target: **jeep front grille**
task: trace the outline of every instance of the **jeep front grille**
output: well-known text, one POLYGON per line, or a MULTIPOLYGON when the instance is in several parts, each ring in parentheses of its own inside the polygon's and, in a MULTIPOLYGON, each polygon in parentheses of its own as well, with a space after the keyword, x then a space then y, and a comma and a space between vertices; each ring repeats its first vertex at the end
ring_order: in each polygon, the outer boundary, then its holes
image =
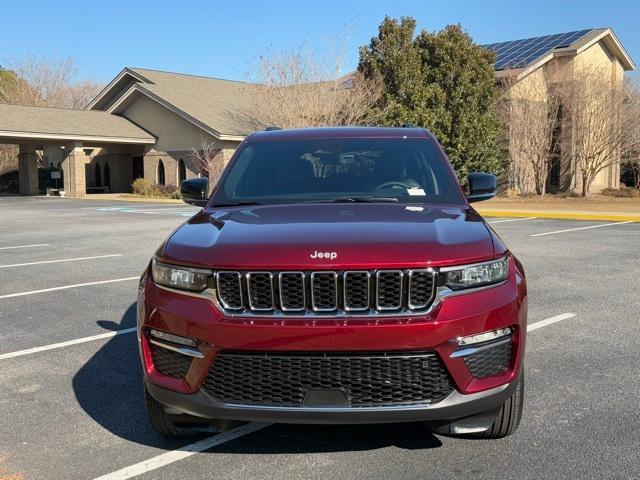
POLYGON ((433 302, 436 289, 436 272, 431 269, 398 269, 393 270, 305 271, 220 271, 215 274, 217 296, 220 306, 229 313, 270 315, 277 314, 292 316, 300 315, 307 316, 354 315, 416 313, 427 310, 433 302))
POLYGON ((228 352, 222 351, 215 359, 205 379, 203 389, 215 398, 227 403, 272 406, 303 407, 308 404, 309 396, 318 391, 338 392, 342 406, 351 407, 384 406, 436 403, 446 397, 454 388, 447 370, 437 355, 431 352, 324 353, 304 352, 228 352))

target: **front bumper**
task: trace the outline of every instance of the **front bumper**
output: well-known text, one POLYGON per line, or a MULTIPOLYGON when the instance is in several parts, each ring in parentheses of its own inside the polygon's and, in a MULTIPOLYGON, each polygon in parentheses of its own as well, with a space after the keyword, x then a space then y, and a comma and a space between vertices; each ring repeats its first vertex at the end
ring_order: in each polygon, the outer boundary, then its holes
POLYGON ((444 420, 453 420, 471 416, 496 409, 510 397, 517 385, 517 381, 480 392, 467 395, 454 391, 446 398, 433 405, 406 406, 362 407, 274 407, 228 404, 217 401, 202 390, 192 394, 184 394, 160 387, 146 379, 146 389, 158 401, 169 408, 191 415, 208 419, 220 419, 244 421, 255 421, 280 423, 325 424, 353 424, 386 423, 444 420))
POLYGON ((160 402, 178 411, 201 417, 236 420, 305 423, 370 423, 458 419, 499 407, 513 392, 522 368, 527 320, 526 284, 522 273, 513 267, 506 283, 484 290, 444 299, 427 314, 420 317, 389 319, 379 324, 348 323, 341 320, 295 321, 284 322, 271 318, 254 318, 249 321, 226 317, 210 300, 164 289, 155 285, 146 274, 141 279, 138 302, 139 337, 146 385, 150 394, 160 402), (298 406, 290 407, 230 404, 213 397, 202 388, 214 359, 222 351, 265 352, 388 352, 431 351, 439 357, 452 379, 454 391, 445 398, 432 404, 395 406, 321 407, 298 406), (507 369, 502 373, 481 378, 475 377, 463 358, 452 355, 459 348, 457 338, 502 328, 511 329, 511 359, 507 369), (149 346, 147 332, 151 328, 196 340, 202 357, 193 359, 184 376, 177 378, 164 375, 155 368, 149 346))

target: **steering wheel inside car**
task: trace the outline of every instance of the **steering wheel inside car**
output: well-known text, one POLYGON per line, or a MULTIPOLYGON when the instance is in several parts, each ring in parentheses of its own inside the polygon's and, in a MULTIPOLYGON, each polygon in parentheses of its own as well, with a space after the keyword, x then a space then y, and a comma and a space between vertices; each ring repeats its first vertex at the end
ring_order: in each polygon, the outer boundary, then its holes
POLYGON ((408 190, 412 187, 402 182, 398 181, 390 181, 381 184, 377 186, 374 190, 383 190, 381 189, 400 187, 405 188, 403 189, 408 190))

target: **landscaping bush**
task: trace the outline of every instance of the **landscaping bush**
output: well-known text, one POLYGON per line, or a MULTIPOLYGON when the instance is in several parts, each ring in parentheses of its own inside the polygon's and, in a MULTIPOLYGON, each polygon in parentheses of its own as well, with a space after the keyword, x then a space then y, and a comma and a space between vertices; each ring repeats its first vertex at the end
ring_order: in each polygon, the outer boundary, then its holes
POLYGON ((621 187, 620 189, 616 189, 610 188, 605 189, 600 192, 603 195, 612 197, 623 198, 640 198, 640 190, 634 188, 628 187, 621 187))
POLYGON ((178 186, 172 185, 158 185, 145 178, 138 178, 132 183, 133 194, 150 197, 171 198, 180 198, 178 186))
POLYGON ((154 185, 151 181, 145 178, 139 178, 134 181, 132 185, 133 193, 140 195, 149 196, 153 190, 154 185))
POLYGON ((178 187, 174 185, 155 185, 155 194, 154 196, 166 197, 170 197, 172 196, 174 192, 178 191, 178 187))

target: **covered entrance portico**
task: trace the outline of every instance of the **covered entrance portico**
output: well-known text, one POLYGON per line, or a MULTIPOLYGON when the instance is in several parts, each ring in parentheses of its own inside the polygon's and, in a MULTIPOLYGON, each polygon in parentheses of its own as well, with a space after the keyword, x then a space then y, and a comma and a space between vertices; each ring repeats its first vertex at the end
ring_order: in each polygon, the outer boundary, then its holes
POLYGON ((133 159, 144 155, 145 147, 155 144, 155 138, 125 118, 99 111, 66 110, 62 109, 0 104, 0 144, 19 144, 19 193, 26 195, 36 195, 40 192, 38 167, 62 167, 65 196, 81 197, 92 191, 128 192, 134 177, 133 159))

